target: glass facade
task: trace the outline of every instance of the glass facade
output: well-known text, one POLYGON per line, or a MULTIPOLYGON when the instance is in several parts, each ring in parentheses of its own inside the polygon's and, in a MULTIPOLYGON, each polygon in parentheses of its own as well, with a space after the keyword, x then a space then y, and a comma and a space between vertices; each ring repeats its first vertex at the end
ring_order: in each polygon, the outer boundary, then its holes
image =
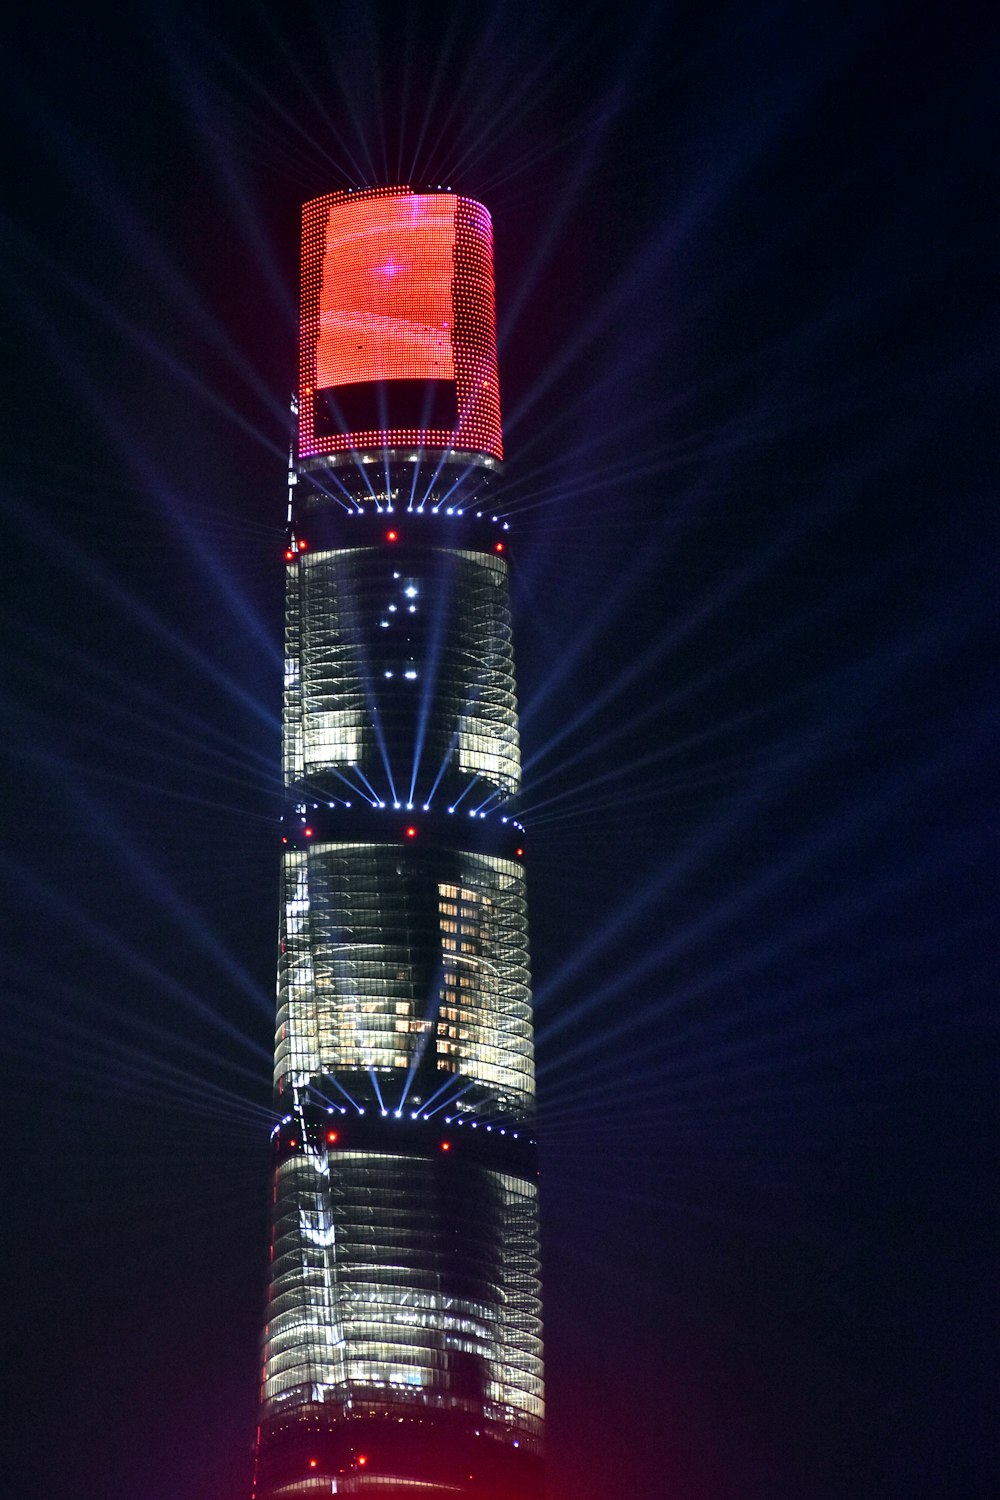
POLYGON ((262 1410, 271 1417, 290 1407, 321 1406, 327 1419, 357 1411, 389 1417, 422 1415, 428 1410, 463 1412, 503 1437, 536 1444, 542 1416, 541 1353, 535 1183, 473 1162, 453 1161, 440 1151, 432 1156, 321 1148, 286 1155, 277 1168, 272 1295, 265 1347, 262 1410))
POLYGON ((370 1089, 370 1076, 402 1070, 416 1080, 407 1093, 412 1107, 424 1102, 450 1075, 460 1079, 469 1093, 520 1120, 529 1118, 535 1094, 523 867, 514 861, 460 850, 425 850, 384 844, 319 844, 285 854, 274 1084, 281 1103, 323 1076, 341 1076, 351 1092, 370 1089))
POLYGON ((442 766, 451 766, 508 796, 520 785, 520 755, 506 560, 496 554, 450 548, 347 547, 299 555, 287 571, 284 772, 287 785, 333 770, 372 769, 375 786, 385 781, 387 762, 393 786, 405 785, 409 801, 423 802, 442 766))
MULTIPOLYGON (((315 407, 310 407, 300 447, 286 555, 284 783, 276 1038, 272 1244, 254 1500, 326 1494, 540 1500, 543 1397, 533 1046, 523 836, 512 801, 521 783, 506 527, 469 503, 493 477, 487 461, 440 457, 425 471, 418 454, 384 449, 376 476, 336 455, 317 459, 315 407)), ((454 379, 462 396, 471 346, 459 326, 479 296, 462 277, 489 283, 488 358, 495 390, 491 263, 465 254, 469 202, 444 195, 408 205, 406 189, 322 202, 304 246, 303 346, 326 381, 346 387, 383 380, 454 379), (416 294, 459 329, 445 351, 434 329, 407 327, 416 294), (404 273, 407 284, 369 286, 370 269, 404 273)))

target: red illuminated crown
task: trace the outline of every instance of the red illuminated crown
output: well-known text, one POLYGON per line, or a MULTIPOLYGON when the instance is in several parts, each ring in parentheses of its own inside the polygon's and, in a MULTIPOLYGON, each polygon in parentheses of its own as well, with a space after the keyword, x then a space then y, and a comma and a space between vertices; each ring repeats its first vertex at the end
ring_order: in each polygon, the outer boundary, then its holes
POLYGON ((330 193, 304 204, 301 285, 299 458, 371 448, 418 448, 503 458, 496 349, 491 219, 480 203, 445 191, 416 192, 407 186, 330 193))

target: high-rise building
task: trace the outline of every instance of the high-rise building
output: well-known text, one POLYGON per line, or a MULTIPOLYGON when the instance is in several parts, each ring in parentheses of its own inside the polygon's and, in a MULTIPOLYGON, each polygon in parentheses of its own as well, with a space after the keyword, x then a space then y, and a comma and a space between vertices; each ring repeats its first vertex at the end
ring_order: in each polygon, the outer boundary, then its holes
POLYGON ((536 1500, 541 1494, 542 1375, 532 1028, 522 829, 516 818, 520 752, 510 623, 509 532, 493 498, 502 457, 490 217, 482 205, 448 191, 394 187, 331 193, 304 206, 297 444, 288 517, 281 913, 276 1047, 272 1249, 254 1485, 255 1500, 311 1500, 325 1494, 428 1500, 454 1495, 490 1500, 536 1500))

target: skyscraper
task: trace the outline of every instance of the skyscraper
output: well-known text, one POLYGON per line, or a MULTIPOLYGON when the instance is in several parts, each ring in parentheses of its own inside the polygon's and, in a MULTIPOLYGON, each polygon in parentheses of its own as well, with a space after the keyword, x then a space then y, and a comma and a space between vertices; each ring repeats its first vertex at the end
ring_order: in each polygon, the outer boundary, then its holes
POLYGON ((255 1500, 309 1500, 321 1494, 533 1500, 541 1495, 542 1378, 532 1029, 522 829, 513 810, 521 775, 510 617, 508 531, 493 501, 502 453, 495 336, 491 222, 484 207, 449 191, 393 187, 333 193, 304 205, 297 444, 288 517, 281 913, 276 1047, 272 1249, 254 1485, 255 1500))

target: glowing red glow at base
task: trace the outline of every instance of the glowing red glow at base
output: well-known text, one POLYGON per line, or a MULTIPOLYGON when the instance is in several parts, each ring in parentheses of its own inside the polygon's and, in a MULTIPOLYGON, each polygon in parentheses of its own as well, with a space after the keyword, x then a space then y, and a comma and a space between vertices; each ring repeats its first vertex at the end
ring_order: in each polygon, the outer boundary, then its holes
POLYGON ((339 1138, 338 1132, 334 1130, 329 1130, 326 1135, 326 1140, 328 1144, 335 1144, 339 1138))
POLYGON ((362 1454, 358 1456, 357 1463, 359 1467, 364 1467, 367 1463, 367 1456, 362 1454))
POLYGON ((408 826, 405 831, 406 838, 412 839, 416 838, 419 830, 414 826, 408 826))
POLYGON ((398 538, 398 534, 395 530, 391 530, 386 533, 386 540, 390 542, 395 542, 398 538))

